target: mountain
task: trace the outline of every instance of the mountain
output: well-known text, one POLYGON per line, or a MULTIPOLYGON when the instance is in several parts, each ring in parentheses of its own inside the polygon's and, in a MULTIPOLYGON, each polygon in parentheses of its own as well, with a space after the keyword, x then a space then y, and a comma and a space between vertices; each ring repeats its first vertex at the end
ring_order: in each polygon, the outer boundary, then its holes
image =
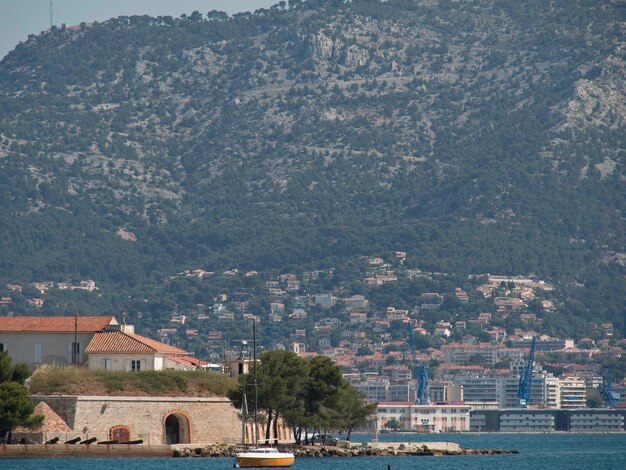
POLYGON ((92 278, 123 291, 159 283, 165 277, 186 268, 286 269, 306 265, 333 265, 351 257, 400 250, 408 252, 410 263, 430 270, 466 273, 536 274, 578 289, 579 312, 600 311, 623 328, 626 301, 624 215, 626 91, 624 86, 626 1, 618 0, 510 0, 440 1, 310 0, 229 16, 221 12, 195 13, 180 18, 136 16, 46 31, 19 44, 0 64, 0 277, 6 282, 92 278))

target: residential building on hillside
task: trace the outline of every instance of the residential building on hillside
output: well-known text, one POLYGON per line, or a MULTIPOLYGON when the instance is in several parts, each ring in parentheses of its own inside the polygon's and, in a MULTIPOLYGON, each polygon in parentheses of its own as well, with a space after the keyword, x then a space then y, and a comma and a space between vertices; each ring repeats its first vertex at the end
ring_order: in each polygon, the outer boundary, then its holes
POLYGON ((356 295, 341 299, 344 303, 347 309, 365 309, 368 305, 368 300, 362 295, 356 295))
POLYGON ((323 308, 328 308, 332 307, 333 303, 333 299, 332 294, 324 293, 320 293, 322 294, 315 294, 314 299, 314 304, 323 308))
MULTIPOLYGON (((539 340, 535 342, 535 347, 536 351, 554 351, 564 349, 566 348, 568 344, 566 340, 556 339, 547 339, 545 340, 539 340)), ((524 338, 517 340, 512 340, 513 346, 516 348, 530 348, 532 342, 532 338, 524 338)))
POLYGON ((497 307, 497 312, 509 312, 521 309, 527 307, 527 305, 522 299, 515 297, 497 297, 494 299, 494 303, 497 307))
POLYGON ((447 364, 471 364, 470 358, 479 358, 482 365, 492 366, 502 359, 507 359, 511 361, 523 361, 524 355, 523 351, 519 349, 508 348, 504 345, 495 345, 488 343, 473 344, 463 343, 454 343, 441 346, 444 354, 444 362, 447 364))
POLYGON ((367 315, 366 313, 356 312, 350 312, 349 316, 350 318, 350 323, 355 324, 363 324, 367 323, 367 315))

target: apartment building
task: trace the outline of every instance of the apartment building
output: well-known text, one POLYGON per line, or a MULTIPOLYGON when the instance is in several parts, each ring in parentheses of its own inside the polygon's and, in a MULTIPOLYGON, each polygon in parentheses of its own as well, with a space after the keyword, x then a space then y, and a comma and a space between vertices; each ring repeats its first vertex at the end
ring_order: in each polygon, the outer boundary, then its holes
POLYGON ((497 402, 501 408, 515 406, 519 380, 517 376, 510 374, 505 375, 487 375, 461 376, 454 379, 454 384, 463 388, 463 400, 474 402, 497 402))
POLYGON ((489 343, 471 344, 466 342, 461 344, 451 344, 442 346, 442 350, 444 354, 444 362, 447 364, 471 364, 470 359, 479 358, 482 365, 492 366, 502 359, 507 359, 513 362, 523 361, 524 355, 522 349, 516 349, 508 348, 504 345, 494 345, 489 343))
POLYGON ((586 391, 585 380, 580 377, 565 377, 560 379, 560 390, 561 408, 566 409, 582 408, 586 407, 586 391))
POLYGON ((351 384, 360 392, 364 394, 367 400, 371 402, 411 402, 415 403, 416 399, 416 389, 414 383, 409 381, 393 381, 383 378, 372 378, 364 380, 354 379, 350 380, 351 384))
POLYGON ((448 404, 418 405, 412 402, 379 402, 377 412, 377 419, 378 429, 385 429, 387 422, 393 418, 399 422, 401 431, 426 432, 458 432, 469 431, 470 417, 470 408, 461 402, 448 404))

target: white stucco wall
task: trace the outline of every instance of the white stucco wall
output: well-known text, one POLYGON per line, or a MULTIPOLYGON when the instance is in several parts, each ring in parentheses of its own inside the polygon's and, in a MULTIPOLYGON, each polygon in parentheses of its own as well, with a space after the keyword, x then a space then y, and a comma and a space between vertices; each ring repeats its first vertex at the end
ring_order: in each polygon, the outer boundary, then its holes
MULTIPOLYGON (((71 363, 72 355, 71 345, 74 341, 74 333, 44 333, 40 332, 34 333, 0 332, 0 344, 3 344, 4 350, 8 352, 14 363, 25 363, 32 366, 43 364, 54 364, 65 365, 71 363), (40 349, 40 354, 36 354, 36 348, 40 349), (37 344, 41 346, 34 346, 37 344)), ((78 333, 77 338, 79 345, 79 352, 78 363, 84 363, 86 357, 84 350, 95 334, 91 333, 78 333)))
POLYGON ((128 353, 124 354, 114 353, 90 353, 88 356, 88 367, 91 369, 105 369, 104 360, 110 360, 110 370, 117 371, 130 371, 131 366, 130 361, 142 361, 140 370, 144 370, 148 371, 155 370, 161 370, 163 361, 162 357, 157 356, 153 353, 138 353, 134 354, 128 353))

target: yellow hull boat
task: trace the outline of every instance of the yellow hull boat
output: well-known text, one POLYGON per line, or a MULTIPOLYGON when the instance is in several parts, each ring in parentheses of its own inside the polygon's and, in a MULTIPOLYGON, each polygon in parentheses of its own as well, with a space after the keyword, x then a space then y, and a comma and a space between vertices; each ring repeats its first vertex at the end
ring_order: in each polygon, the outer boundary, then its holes
POLYGON ((256 448, 236 454, 236 460, 239 467, 244 468, 275 467, 289 467, 293 465, 295 460, 293 452, 281 452, 274 448, 256 448))

